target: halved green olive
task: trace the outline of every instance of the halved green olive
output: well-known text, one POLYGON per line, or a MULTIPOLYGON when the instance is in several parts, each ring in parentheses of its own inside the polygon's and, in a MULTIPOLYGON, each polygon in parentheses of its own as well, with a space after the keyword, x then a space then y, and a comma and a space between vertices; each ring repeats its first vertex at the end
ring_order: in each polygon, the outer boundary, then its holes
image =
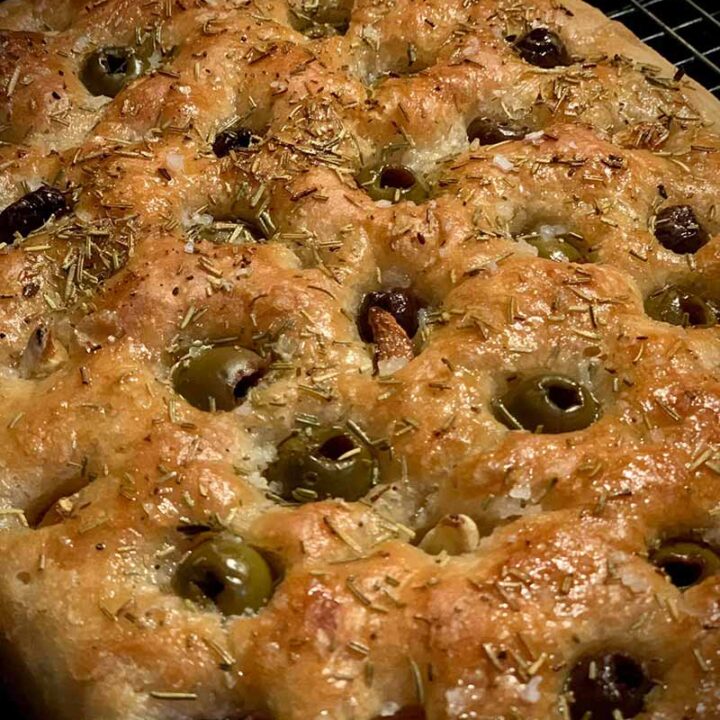
POLYGON ((388 163, 365 167, 359 174, 357 179, 359 184, 369 195, 374 200, 386 200, 392 202, 398 202, 402 200, 407 200, 419 204, 426 200, 429 193, 427 185, 414 171, 405 165, 388 163))
POLYGON ((211 600, 225 615, 238 615, 257 611, 266 604, 272 594, 273 586, 272 572, 268 563, 259 552, 238 538, 230 535, 219 535, 200 543, 179 565, 174 578, 174 586, 179 595, 199 603, 211 600))
POLYGON ((673 584, 679 588, 684 589, 701 582, 711 576, 720 573, 720 558, 717 553, 704 543, 687 540, 671 540, 665 542, 658 548, 650 553, 650 559, 656 566, 663 570, 673 584))
POLYGON ((218 410, 227 411, 234 409, 246 396, 250 389, 258 383, 264 374, 266 366, 265 361, 255 353, 244 348, 237 348, 226 346, 220 346, 205 350, 180 362, 173 374, 173 382, 175 390, 196 408, 206 411, 218 410))
POLYGON ((339 498, 349 501, 355 501, 363 497, 377 481, 378 472, 376 460, 370 449, 342 427, 331 427, 316 430, 309 435, 302 432, 291 435, 278 446, 278 458, 267 471, 267 478, 271 485, 281 488, 281 495, 288 500, 298 502, 307 502, 332 498, 339 498))
POLYGON ((81 80, 93 95, 115 97, 126 84, 142 75, 144 71, 144 63, 133 48, 116 46, 99 49, 89 55, 85 61, 81 74, 81 80))
POLYGON ((494 409, 496 417, 511 429, 523 429, 535 432, 553 434, 571 432, 586 428, 598 419, 601 413, 600 403, 585 385, 566 376, 551 374, 539 374, 517 382, 501 397, 494 400, 494 409))
POLYGON ((584 657, 575 664, 569 674, 564 688, 570 712, 570 720, 616 720, 621 717, 626 719, 633 718, 643 711, 645 704, 645 697, 654 685, 642 664, 630 656, 615 652, 584 657))
POLYGON ((645 310, 648 316, 656 320, 683 327, 710 327, 716 325, 718 321, 718 315, 715 307, 708 300, 697 294, 677 286, 668 286, 651 294, 645 301, 645 310))
POLYGON ((522 237, 526 242, 537 249, 539 257, 557 262, 587 263, 591 261, 589 252, 584 246, 584 242, 582 237, 572 233, 565 233, 551 237, 546 237, 542 235, 532 235, 522 237))

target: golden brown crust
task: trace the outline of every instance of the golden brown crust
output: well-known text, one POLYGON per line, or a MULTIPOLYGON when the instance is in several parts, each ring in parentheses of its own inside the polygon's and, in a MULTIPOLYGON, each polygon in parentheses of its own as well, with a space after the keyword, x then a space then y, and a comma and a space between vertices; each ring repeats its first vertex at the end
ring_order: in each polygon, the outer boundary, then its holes
POLYGON ((659 288, 678 283, 719 303, 720 241, 720 106, 619 25, 578 0, 322 0, 318 3, 277 0, 5 0, 0 12, 0 210, 45 183, 61 189, 72 211, 0 250, 0 651, 36 715, 61 720, 371 719, 405 712, 432 720, 568 718, 566 679, 577 658, 604 649, 640 657, 655 683, 639 719, 712 720, 720 715, 719 575, 681 592, 647 559, 652 546, 665 537, 689 535, 719 546, 720 329, 677 327, 649 318, 642 303, 659 288), (380 481, 361 501, 281 502, 266 475, 280 444, 294 429, 342 424, 374 450, 380 481), (220 530, 237 534, 269 556, 283 574, 268 605, 254 616, 226 616, 178 597, 174 571, 199 538, 220 530), (552 435, 507 429, 492 408, 513 378, 539 371, 562 372, 586 383, 603 408, 597 423, 577 432, 552 435), (172 369, 179 360, 220 339, 260 353, 270 365, 264 378, 234 412, 203 412, 174 392, 172 369), (149 51, 149 70, 112 99, 89 93, 81 78, 83 62, 97 48, 129 45, 149 51), (388 287, 411 288, 425 305, 414 340, 385 309, 369 313, 376 346, 361 340, 355 320, 365 293, 388 287), (423 178, 430 196, 422 202, 375 200, 355 178, 362 168, 391 158, 423 178), (711 239, 694 254, 676 254, 657 242, 653 224, 661 208, 691 204, 711 239), (543 25, 558 31, 576 62, 546 71, 523 61, 506 38, 543 25), (593 261, 580 265, 542 260, 529 240, 536 234, 580 236, 593 261), (468 142, 469 122, 484 116, 526 124, 525 136, 496 146, 468 142), (217 158, 212 141, 238 121, 255 135, 249 146, 217 158), (314 37, 326 22, 346 32, 314 37))

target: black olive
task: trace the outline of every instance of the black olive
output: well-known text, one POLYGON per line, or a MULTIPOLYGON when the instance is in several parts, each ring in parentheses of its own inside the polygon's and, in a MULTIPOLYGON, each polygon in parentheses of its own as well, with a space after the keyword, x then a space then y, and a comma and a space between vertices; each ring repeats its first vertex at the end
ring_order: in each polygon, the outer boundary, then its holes
POLYGON ((238 127, 240 128, 231 128, 218 133, 213 143, 213 151, 216 156, 220 158, 227 156, 233 150, 249 148, 253 143, 254 136, 251 131, 246 128, 238 127))
POLYGON ((373 342, 373 332, 369 320, 369 311, 371 307, 377 307, 390 313, 411 339, 416 334, 419 325, 418 314, 422 306, 417 297, 406 289, 396 288, 385 291, 370 292, 364 297, 359 310, 357 322, 360 335, 365 342, 373 342))
POLYGON ((81 79, 87 88, 93 95, 115 97, 123 88, 126 84, 143 74, 145 67, 144 63, 132 47, 107 47, 98 50, 89 55, 84 64, 81 75, 81 79))
POLYGON ((654 685, 641 664, 631 657, 620 653, 606 653, 584 657, 578 661, 570 672, 565 685, 565 693, 568 699, 571 720, 614 720, 618 717, 629 719, 644 711, 645 697, 654 685))
POLYGON ((4 209, 0 214, 0 242, 12 244, 17 234, 24 237, 43 226, 52 216, 61 216, 69 211, 64 195, 55 188, 44 185, 21 198, 4 209))
POLYGON ((714 303, 693 292, 677 286, 668 286, 651 294, 645 301, 645 310, 648 316, 656 320, 683 327, 697 327, 704 328, 711 327, 717 324, 718 318, 717 310, 714 303))
POLYGON ((701 582, 707 578, 720 572, 720 558, 716 552, 704 543, 687 540, 671 540, 665 542, 650 554, 650 558, 653 563, 664 571, 672 583, 679 588, 684 589, 701 582))
POLYGON ((572 60, 564 43, 558 34, 547 28, 539 27, 530 31, 515 42, 514 47, 522 59, 531 64, 541 68, 548 69, 560 66, 568 66, 572 64, 572 60))
POLYGON ((671 251, 678 254, 693 254, 709 242, 710 238, 708 233, 698 220, 692 207, 685 205, 678 205, 663 209, 657 216, 655 223, 655 236, 662 246, 671 251))
POLYGON ((520 381, 509 389, 504 396, 493 401, 496 418, 512 429, 523 429, 537 432, 555 434, 577 431, 586 428, 599 418, 601 410, 599 402, 585 385, 563 375, 539 374, 520 381))
POLYGON ((480 145, 493 145, 505 141, 522 139, 531 132, 530 128, 524 125, 509 120, 501 121, 486 117, 478 117, 471 122, 467 129, 467 134, 469 142, 478 141, 480 145))

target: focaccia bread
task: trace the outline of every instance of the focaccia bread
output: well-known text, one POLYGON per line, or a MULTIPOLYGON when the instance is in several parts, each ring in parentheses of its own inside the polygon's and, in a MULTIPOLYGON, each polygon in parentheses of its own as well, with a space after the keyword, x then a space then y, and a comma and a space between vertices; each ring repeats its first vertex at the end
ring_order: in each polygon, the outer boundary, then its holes
POLYGON ((716 720, 720 715, 720 111, 715 99, 598 11, 576 0, 7 0, 0 5, 0 651, 3 682, 26 718, 41 720, 621 720, 716 720))

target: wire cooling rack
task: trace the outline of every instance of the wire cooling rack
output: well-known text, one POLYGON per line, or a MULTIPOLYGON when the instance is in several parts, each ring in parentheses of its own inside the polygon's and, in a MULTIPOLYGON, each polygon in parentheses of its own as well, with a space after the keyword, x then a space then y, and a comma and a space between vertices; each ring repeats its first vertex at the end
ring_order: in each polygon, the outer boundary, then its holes
MULTIPOLYGON (((639 37, 676 66, 705 86, 720 99, 720 0, 588 0, 612 18, 621 21, 639 37)), ((7 720, 21 720, 21 714, 9 704, 4 691, 0 687, 0 715, 7 720)))
POLYGON ((647 44, 657 51, 676 66, 684 71, 720 98, 720 0, 590 0, 590 2, 611 17, 623 23, 647 44))

